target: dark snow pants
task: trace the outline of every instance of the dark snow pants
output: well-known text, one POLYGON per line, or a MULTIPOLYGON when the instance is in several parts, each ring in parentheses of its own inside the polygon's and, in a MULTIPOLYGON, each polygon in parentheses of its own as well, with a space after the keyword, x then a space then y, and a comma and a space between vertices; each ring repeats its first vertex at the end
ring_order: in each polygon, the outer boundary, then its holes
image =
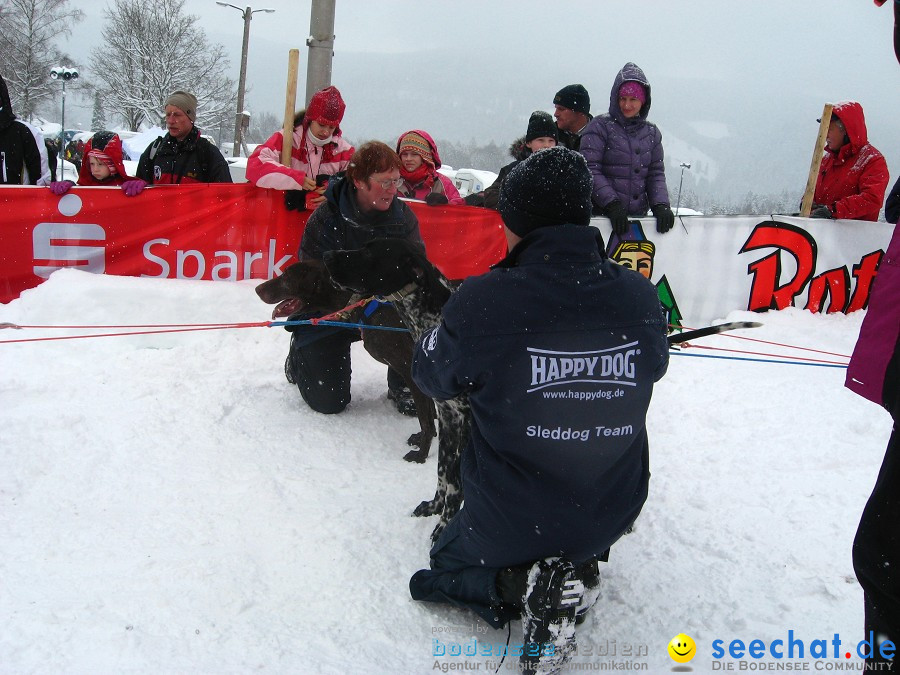
MULTIPOLYGON (((413 575, 409 583, 411 597, 418 601, 452 604, 457 607, 473 611, 493 628, 499 629, 512 620, 520 617, 520 609, 502 602, 497 585, 497 578, 502 568, 484 566, 481 562, 485 552, 476 550, 468 537, 458 537, 459 528, 466 527, 465 520, 458 515, 452 519, 430 551, 431 564, 429 569, 420 570, 413 575)), ((596 573, 596 560, 608 560, 608 550, 602 554, 585 560, 573 561, 577 565, 586 565, 596 573)), ((599 583, 598 577, 593 586, 599 583)), ((588 578, 585 574, 582 579, 588 578)))
POLYGON ((457 516, 452 519, 430 551, 431 568, 417 571, 409 581, 411 597, 415 600, 450 604, 473 611, 494 628, 501 628, 512 619, 519 616, 518 610, 502 605, 496 586, 496 580, 499 569, 481 566, 479 562, 481 558, 479 551, 471 550, 470 540, 456 536, 462 520, 457 516))
MULTIPOLYGON (((864 591, 865 611, 865 639, 869 639, 869 631, 874 632, 877 644, 888 638, 900 649, 900 433, 895 424, 875 486, 864 509, 853 545, 853 560, 856 576, 864 591)), ((882 661, 876 648, 876 656, 868 661, 882 661)))
MULTIPOLYGON (((304 401, 315 411, 326 414, 338 413, 344 410, 351 400, 351 368, 350 345, 361 339, 359 330, 339 329, 313 341, 309 341, 304 333, 293 331, 288 360, 288 367, 304 401)), ((394 370, 388 367, 387 380, 389 389, 397 391, 405 387, 405 380, 394 370)))

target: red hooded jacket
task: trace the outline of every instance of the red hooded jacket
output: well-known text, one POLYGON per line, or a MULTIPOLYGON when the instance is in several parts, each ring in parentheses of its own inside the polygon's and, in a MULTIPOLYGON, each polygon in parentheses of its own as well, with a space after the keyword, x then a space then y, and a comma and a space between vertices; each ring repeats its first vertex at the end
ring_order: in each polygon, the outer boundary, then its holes
POLYGON ((412 199, 424 200, 430 193, 445 194, 450 205, 465 205, 465 201, 459 194, 458 190, 451 179, 437 171, 442 165, 435 141, 426 131, 415 129, 403 133, 398 139, 395 150, 399 154, 402 141, 407 134, 414 133, 422 137, 429 144, 433 162, 424 162, 431 168, 426 173, 425 178, 414 185, 410 183, 409 178, 405 175, 405 170, 401 169, 401 174, 404 178, 404 182, 398 190, 399 196, 412 199))
POLYGON ((834 105, 833 113, 843 124, 849 140, 837 152, 828 150, 821 164, 814 195, 814 203, 828 206, 835 218, 877 221, 889 180, 888 168, 884 157, 875 147, 868 143, 867 132, 862 106, 856 102, 845 102, 834 105))
POLYGON ((84 147, 84 151, 77 184, 81 186, 117 186, 132 178, 127 175, 123 162, 122 142, 119 136, 111 132, 98 132, 91 137, 84 147), (89 153, 96 148, 112 160, 116 171, 104 180, 97 180, 92 174, 90 168, 89 153))

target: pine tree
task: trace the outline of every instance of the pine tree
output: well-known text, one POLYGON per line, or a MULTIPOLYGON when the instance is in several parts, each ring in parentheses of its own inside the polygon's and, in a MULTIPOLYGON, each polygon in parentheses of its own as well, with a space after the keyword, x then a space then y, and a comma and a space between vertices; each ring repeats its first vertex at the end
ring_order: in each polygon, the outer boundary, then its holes
POLYGON ((106 129, 106 119, 99 91, 95 91, 94 96, 93 110, 91 128, 94 131, 101 131, 106 129))

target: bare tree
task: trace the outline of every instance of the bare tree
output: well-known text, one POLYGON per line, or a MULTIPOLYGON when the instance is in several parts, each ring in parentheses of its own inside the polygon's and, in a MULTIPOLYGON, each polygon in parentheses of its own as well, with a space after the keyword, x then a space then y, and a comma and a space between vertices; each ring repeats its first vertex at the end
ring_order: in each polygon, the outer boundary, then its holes
POLYGON ((8 85, 15 112, 25 119, 32 119, 42 102, 50 100, 57 95, 59 85, 50 80, 50 70, 55 65, 76 65, 54 46, 61 37, 71 34, 70 25, 84 19, 81 10, 69 8, 69 0, 0 0, 0 70, 8 85))
POLYGON ((263 143, 276 131, 282 128, 283 124, 276 115, 268 111, 264 111, 251 117, 250 128, 248 132, 248 142, 253 143, 263 143))
POLYGON ((95 62, 112 64, 96 73, 103 83, 102 92, 108 109, 117 111, 132 131, 137 131, 143 123, 158 124, 163 117, 165 100, 171 92, 181 89, 193 93, 198 99, 198 126, 213 124, 225 114, 233 114, 236 97, 236 84, 224 75, 229 65, 223 46, 209 44, 196 16, 183 13, 184 0, 117 0, 103 12, 105 19, 103 47, 95 53, 95 62))

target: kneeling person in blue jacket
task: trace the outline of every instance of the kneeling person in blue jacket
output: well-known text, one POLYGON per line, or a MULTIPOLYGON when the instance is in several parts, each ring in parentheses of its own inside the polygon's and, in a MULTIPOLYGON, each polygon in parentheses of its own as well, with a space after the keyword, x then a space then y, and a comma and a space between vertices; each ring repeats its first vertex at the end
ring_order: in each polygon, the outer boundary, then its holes
POLYGON ((442 324, 420 336, 412 373, 424 393, 441 400, 467 393, 471 406, 471 434, 461 459, 465 504, 432 548, 430 569, 418 571, 409 582, 413 599, 449 603, 472 610, 497 629, 520 615, 524 626, 520 667, 526 672, 545 672, 560 667, 575 650, 574 628, 599 595, 597 561, 636 519, 647 497, 649 474, 646 416, 654 383, 665 374, 668 363, 665 319, 654 286, 644 277, 607 259, 600 233, 590 226, 592 180, 584 157, 562 146, 539 151, 514 168, 503 183, 499 204, 510 251, 488 274, 466 280, 444 307, 442 324))

